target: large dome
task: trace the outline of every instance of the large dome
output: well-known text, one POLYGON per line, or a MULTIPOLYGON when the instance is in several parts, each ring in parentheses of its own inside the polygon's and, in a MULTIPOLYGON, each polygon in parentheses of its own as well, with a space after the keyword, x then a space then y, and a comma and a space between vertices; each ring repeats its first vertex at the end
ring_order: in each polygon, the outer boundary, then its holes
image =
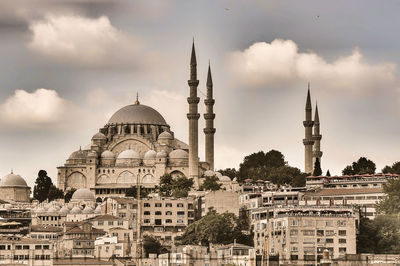
POLYGON ((148 106, 140 104, 132 104, 122 108, 112 115, 107 124, 149 124, 167 126, 167 124, 165 120, 159 112, 152 108, 148 106))
POLYGON ((27 187, 27 184, 25 180, 19 175, 18 175, 11 173, 2 178, 0 182, 0 187, 27 187))
POLYGON ((71 200, 72 202, 89 201, 95 201, 95 197, 93 193, 89 189, 83 188, 81 188, 77 190, 73 193, 71 200))

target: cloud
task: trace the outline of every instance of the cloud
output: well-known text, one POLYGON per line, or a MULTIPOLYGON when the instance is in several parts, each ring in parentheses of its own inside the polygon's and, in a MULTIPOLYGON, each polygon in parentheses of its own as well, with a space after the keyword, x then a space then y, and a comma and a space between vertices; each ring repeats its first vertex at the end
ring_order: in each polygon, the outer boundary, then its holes
POLYGON ((313 52, 299 52, 297 44, 291 40, 276 39, 270 43, 262 42, 255 43, 243 51, 234 51, 228 57, 227 63, 237 81, 245 85, 252 87, 258 87, 274 85, 282 85, 293 84, 300 81, 305 82, 309 81, 320 86, 327 89, 362 90, 391 85, 397 83, 396 72, 396 65, 390 62, 386 62, 375 64, 370 64, 364 60, 363 55, 359 49, 354 49, 350 55, 337 58, 332 62, 328 62, 324 58, 313 52))
POLYGON ((33 51, 62 63, 68 63, 74 65, 80 65, 96 67, 107 66, 119 66, 127 64, 138 63, 132 58, 139 50, 142 45, 140 40, 132 36, 128 35, 112 26, 108 17, 104 16, 95 19, 78 16, 63 15, 65 16, 47 16, 42 20, 32 22, 29 27, 32 34, 32 38, 28 46, 33 51))
POLYGON ((62 114, 66 113, 68 104, 65 100, 61 98, 55 90, 40 88, 31 93, 24 90, 17 90, 0 105, 0 112, 1 114, 0 119, 7 124, 19 125, 23 127, 47 125, 55 124, 63 118, 62 114))

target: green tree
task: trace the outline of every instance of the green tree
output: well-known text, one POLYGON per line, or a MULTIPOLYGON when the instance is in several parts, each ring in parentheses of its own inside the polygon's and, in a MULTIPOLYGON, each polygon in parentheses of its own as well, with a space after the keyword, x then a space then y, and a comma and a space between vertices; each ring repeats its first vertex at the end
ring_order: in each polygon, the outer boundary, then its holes
POLYGON ((206 176, 201 186, 200 187, 201 190, 210 191, 216 191, 220 189, 222 185, 219 182, 219 180, 217 176, 206 176))
POLYGON ((364 217, 360 219, 360 221, 359 232, 357 236, 357 253, 375 253, 376 249, 376 243, 378 242, 376 238, 378 232, 376 227, 374 221, 364 217))
POLYGON ((160 242, 155 238, 154 237, 149 235, 145 235, 143 238, 143 248, 145 252, 145 256, 148 257, 149 254, 160 254, 162 246, 160 242))
POLYGON ((227 213, 219 214, 212 210, 199 220, 186 227, 184 234, 178 239, 181 244, 200 244, 207 247, 210 243, 217 244, 227 244, 232 243, 236 239, 238 243, 252 245, 252 241, 251 236, 247 236, 242 233, 242 229, 239 225, 238 218, 232 213, 227 213))
POLYGON ((60 199, 64 198, 64 194, 62 190, 58 189, 56 186, 52 185, 51 185, 49 190, 48 197, 49 202, 54 200, 56 199, 60 199))
POLYGON ((376 208, 378 213, 385 214, 399 214, 400 210, 400 180, 398 179, 391 179, 393 180, 388 180, 388 182, 382 186, 385 193, 387 196, 379 202, 377 203, 376 208))
POLYGON ((322 171, 320 163, 319 158, 316 158, 314 165, 313 177, 314 176, 320 176, 322 175, 322 171))
POLYGON ((330 177, 331 175, 329 169, 328 169, 326 173, 326 176, 330 177))
POLYGON ((33 194, 33 198, 41 202, 45 201, 48 197, 50 188, 53 184, 51 178, 47 176, 47 172, 45 170, 41 170, 38 172, 38 176, 35 182, 35 184, 33 194))
POLYGON ((396 162, 391 165, 393 166, 389 166, 387 165, 382 169, 382 173, 389 173, 396 174, 400 174, 400 162, 396 162))
POLYGON ((270 174, 268 179, 275 184, 282 185, 286 184, 290 184, 293 186, 298 187, 305 186, 305 179, 307 175, 307 174, 301 172, 298 168, 285 165, 277 168, 271 168, 270 174))
POLYGON ((65 203, 67 203, 71 200, 72 196, 76 190, 75 188, 73 188, 69 189, 65 194, 64 197, 65 203))
MULTIPOLYGON (((125 194, 126 197, 132 197, 136 198, 137 196, 137 188, 138 187, 134 186, 128 189, 125 194)), ((140 192, 141 198, 146 198, 150 192, 148 189, 142 186, 140 188, 140 192)))
POLYGON ((160 177, 160 182, 158 188, 158 192, 161 196, 168 197, 172 196, 173 188, 173 179, 171 175, 167 174, 164 175, 160 177))
POLYGON ((365 157, 360 157, 357 162, 353 162, 352 165, 346 166, 342 172, 343 175, 347 175, 364 174, 374 174, 376 169, 376 167, 375 163, 371 160, 370 160, 365 157))
POLYGON ((234 168, 228 168, 224 169, 221 169, 217 171, 220 172, 223 176, 227 176, 231 178, 232 181, 235 177, 239 176, 238 175, 238 171, 234 168))
POLYGON ((163 175, 160 179, 160 183, 158 187, 158 191, 160 195, 166 197, 170 197, 172 196, 177 198, 186 197, 187 197, 188 193, 193 186, 194 182, 193 179, 189 179, 185 176, 181 176, 175 179, 172 178, 172 176, 167 174, 168 175, 163 175))

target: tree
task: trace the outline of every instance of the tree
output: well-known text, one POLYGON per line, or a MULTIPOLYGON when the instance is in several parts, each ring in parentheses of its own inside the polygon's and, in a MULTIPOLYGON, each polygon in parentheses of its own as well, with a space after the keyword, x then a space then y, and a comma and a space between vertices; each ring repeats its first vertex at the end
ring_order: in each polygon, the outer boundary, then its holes
POLYGON ((385 193, 387 196, 379 202, 377 203, 376 208, 377 212, 383 214, 399 214, 400 212, 400 180, 398 179, 393 180, 392 178, 392 180, 388 180, 388 182, 382 186, 385 193))
POLYGON ((72 196, 76 190, 75 188, 73 188, 69 189, 65 194, 64 197, 65 203, 68 203, 72 197, 72 196))
POLYGON ((33 194, 33 198, 41 202, 45 201, 48 197, 50 188, 53 184, 51 178, 47 176, 47 172, 45 170, 41 170, 38 172, 38 176, 35 182, 35 184, 33 194))
POLYGON ((145 256, 148 257, 149 254, 160 254, 162 246, 160 242, 155 238, 154 237, 149 235, 145 235, 143 238, 143 248, 145 252, 145 256))
POLYGON ((228 168, 224 169, 221 169, 216 172, 220 172, 223 176, 227 176, 231 178, 232 181, 235 177, 239 176, 238 175, 238 171, 234 168, 228 168))
POLYGON ((291 184, 291 185, 296 187, 300 187, 305 185, 305 182, 306 174, 301 172, 298 168, 285 165, 277 168, 271 168, 269 177, 268 179, 275 184, 282 185, 287 184, 291 184))
POLYGON ((389 173, 396 174, 400 174, 400 162, 396 162, 391 166, 386 165, 382 170, 382 173, 389 173))
POLYGON ((370 160, 365 157, 360 157, 357 162, 353 162, 352 165, 346 166, 342 172, 343 175, 347 175, 366 174, 374 174, 376 169, 376 166, 374 162, 370 160))
POLYGON ((330 177, 331 175, 329 169, 328 169, 326 173, 326 176, 330 177))
POLYGON ((377 234, 377 232, 374 221, 367 218, 362 217, 360 220, 359 233, 357 236, 357 246, 356 244, 357 250, 357 254, 362 253, 375 253, 377 240, 376 238, 377 234))
POLYGON ((214 175, 215 176, 207 176, 205 177, 203 182, 201 186, 200 187, 201 190, 210 191, 216 191, 220 189, 222 185, 219 182, 219 181, 218 177, 214 175))
POLYGON ((234 242, 235 238, 238 243, 252 245, 252 241, 251 236, 247 236, 242 233, 242 229, 239 225, 238 218, 232 213, 226 212, 222 214, 218 214, 216 211, 212 210, 199 220, 186 227, 184 234, 178 239, 181 244, 200 244, 207 247, 210 243, 217 244, 228 244, 234 242))
POLYGON ((51 185, 49 190, 48 197, 49 202, 54 200, 56 199, 60 199, 64 198, 64 194, 62 190, 58 189, 56 186, 52 185, 51 185))
POLYGON ((320 164, 319 158, 316 158, 314 165, 314 169, 313 176, 321 176, 322 174, 322 172, 320 164))
POLYGON ((194 182, 193 179, 189 179, 185 176, 181 176, 175 179, 173 179, 171 175, 165 174, 167 175, 163 175, 160 179, 160 184, 158 188, 158 191, 160 195, 166 197, 170 197, 172 196, 177 198, 186 197, 187 197, 188 193, 193 186, 194 182))
MULTIPOLYGON (((128 197, 132 197, 136 198, 137 196, 137 187, 135 186, 133 186, 126 191, 125 196, 128 197)), ((140 188, 140 192, 141 198, 146 198, 150 192, 149 191, 148 189, 142 186, 140 188)))

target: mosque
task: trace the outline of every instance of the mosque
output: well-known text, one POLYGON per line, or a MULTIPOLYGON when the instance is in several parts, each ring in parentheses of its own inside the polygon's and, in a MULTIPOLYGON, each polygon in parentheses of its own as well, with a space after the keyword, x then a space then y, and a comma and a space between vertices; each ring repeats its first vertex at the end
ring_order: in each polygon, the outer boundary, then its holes
MULTIPOLYGON (((199 82, 197 78, 197 66, 195 48, 193 43, 190 64, 190 78, 188 82, 190 93, 187 99, 189 110, 187 117, 189 121, 189 145, 174 137, 174 133, 162 115, 151 107, 140 103, 137 96, 135 103, 122 108, 112 115, 107 124, 94 134, 89 145, 72 153, 63 166, 58 167, 58 188, 65 191, 72 188, 86 188, 95 193, 96 197, 119 196, 124 195, 127 190, 137 184, 149 188, 156 188, 162 175, 169 174, 173 177, 185 176, 194 179, 195 187, 199 187, 201 176, 214 174, 214 136, 215 132, 213 106, 215 102, 213 98, 213 85, 210 65, 208 69, 206 86, 207 94, 204 103, 206 107, 204 132, 205 136, 205 161, 199 161, 198 152, 198 121, 200 117, 198 110, 199 98, 196 93, 199 82)), ((227 182, 230 177, 215 174, 220 178, 221 182, 227 182)))

